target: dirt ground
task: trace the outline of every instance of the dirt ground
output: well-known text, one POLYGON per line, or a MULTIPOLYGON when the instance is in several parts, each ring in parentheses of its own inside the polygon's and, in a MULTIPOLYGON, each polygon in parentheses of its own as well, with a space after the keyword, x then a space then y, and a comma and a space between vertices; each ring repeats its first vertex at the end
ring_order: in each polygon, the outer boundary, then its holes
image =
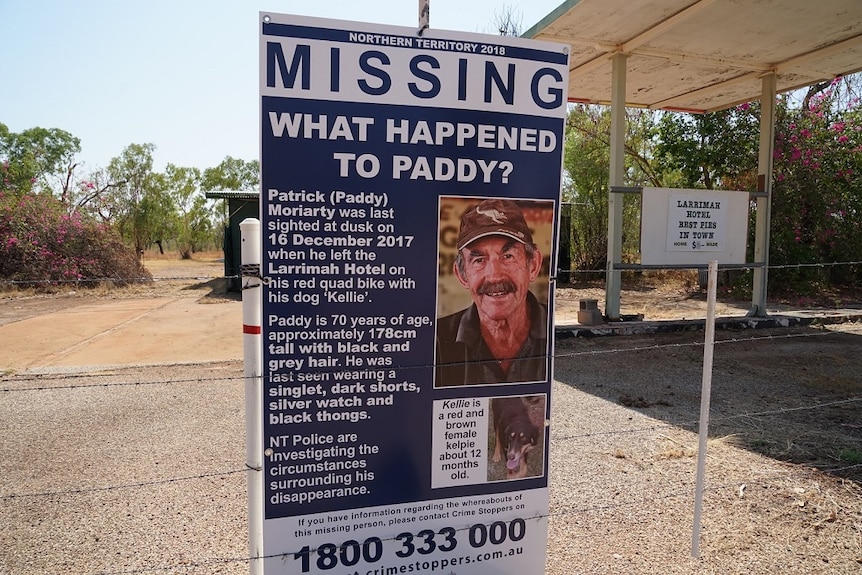
MULTIPOLYGON (((703 332, 609 337, 559 339, 556 344, 551 436, 551 512, 547 574, 568 575, 575 573, 816 573, 862 573, 862 325, 847 323, 839 325, 717 333, 712 380, 709 451, 701 560, 690 560, 687 549, 692 520, 690 510, 701 395, 703 332)), ((146 264, 158 282, 121 290, 61 290, 53 294, 0 294, 0 326, 98 298, 188 297, 201 304, 237 302, 238 295, 225 293, 217 253, 186 262, 148 254, 146 264)), ((94 512, 85 542, 72 537, 65 548, 45 544, 54 537, 42 527, 65 516, 63 510, 18 497, 1 501, 0 512, 25 522, 26 534, 2 520, 14 550, 0 549, 13 573, 50 573, 65 564, 64 573, 93 573, 101 569, 81 567, 96 557, 109 562, 100 568, 116 571, 119 565, 101 551, 115 544, 98 540, 111 525, 100 526, 103 502, 70 510, 76 522, 94 512), (41 567, 25 558, 31 547, 43 555, 41 567), (68 549, 90 549, 70 559, 68 549)), ((704 293, 683 281, 657 287, 624 285, 622 311, 655 319, 704 317, 704 293)), ((221 483, 224 509, 236 519, 227 547, 204 549, 211 556, 242 556, 243 481, 235 474, 221 483)), ((137 558, 136 542, 117 535, 116 547, 125 572, 176 562, 166 546, 137 558)), ((14 474, 15 491, 51 491, 58 478, 29 472, 11 458, 4 474, 14 474)), ((172 529, 172 519, 157 511, 163 505, 171 509, 177 505, 173 495, 157 502, 136 538, 145 542, 152 533, 172 529)), ((600 286, 559 287, 556 308, 572 310, 583 297, 603 299, 600 286)), ((195 573, 240 573, 248 571, 245 563, 214 563, 180 552, 195 573)), ((10 393, 15 405, 3 436, 12 438, 14 421, 39 421, 38 405, 10 393)), ((128 421, 152 432, 152 422, 130 405, 128 421)), ((723 299, 725 314, 739 314, 748 303, 723 299)), ((194 539, 196 531, 177 523, 177 539, 194 539)), ((58 426, 70 407, 57 391, 58 426)), ((33 386, 9 376, 2 382, 4 388, 33 386)), ((236 398, 223 408, 240 425, 236 398)), ((143 392, 147 387, 117 387, 111 394, 143 392)), ((183 370, 173 367, 158 377, 183 378, 183 370)), ((114 478, 90 478, 94 486, 122 482, 114 478)), ((55 499, 68 508, 75 498, 66 494, 55 499)), ((100 402, 94 389, 92 404, 81 398, 83 410, 100 402)), ((843 306, 859 306, 852 296, 841 301, 843 306)), ((795 302, 771 301, 776 310, 795 302)), ((212 404, 213 391, 197 400, 212 404)), ((191 475, 202 471, 190 469, 170 474, 191 475)), ((129 503, 120 496, 115 504, 124 509, 129 503)), ((174 409, 166 396, 161 411, 174 409)), ((239 371, 236 365, 207 368, 239 371)), ((89 433, 83 433, 75 441, 89 442, 89 433)), ((23 435, 23 450, 34 436, 23 435)), ((183 433, 181 439, 191 441, 196 434, 183 433)), ((72 463, 55 463, 65 472, 72 463)), ((121 371, 110 377, 130 378, 121 371)), ((137 526, 124 531, 131 538, 137 526)), ((187 572, 180 566, 165 571, 187 572)), ((225 455, 213 452, 212 462, 225 455)))
POLYGON ((189 260, 182 260, 175 254, 159 255, 148 251, 144 259, 146 268, 152 273, 154 281, 140 283, 118 288, 110 285, 102 285, 95 287, 82 287, 70 284, 44 290, 22 290, 0 291, 0 326, 27 318, 48 314, 74 306, 78 306, 97 301, 143 298, 174 297, 192 298, 203 304, 240 300, 240 294, 228 292, 220 252, 207 252, 199 254, 189 260))

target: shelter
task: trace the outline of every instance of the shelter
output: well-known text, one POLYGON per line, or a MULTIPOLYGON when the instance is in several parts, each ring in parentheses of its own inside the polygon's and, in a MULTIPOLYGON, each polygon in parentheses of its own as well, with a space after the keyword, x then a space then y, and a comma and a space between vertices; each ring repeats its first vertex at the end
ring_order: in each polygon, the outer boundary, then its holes
POLYGON ((228 223, 225 228, 223 245, 224 253, 224 273, 228 280, 228 290, 233 291, 241 291, 241 237, 239 225, 245 218, 254 218, 258 220, 260 207, 259 191, 209 191, 204 194, 207 199, 222 199, 226 200, 228 211, 228 223))
POLYGON ((525 33, 525 37, 570 44, 569 102, 611 104, 612 112, 606 303, 605 316, 612 321, 620 318, 620 287, 622 199, 617 192, 623 191, 625 106, 700 113, 709 112, 760 99, 762 108, 754 254, 754 285, 751 314, 765 316, 774 133, 775 93, 793 90, 862 70, 862 3, 858 0, 831 0, 824 2, 801 0, 567 0, 525 33))

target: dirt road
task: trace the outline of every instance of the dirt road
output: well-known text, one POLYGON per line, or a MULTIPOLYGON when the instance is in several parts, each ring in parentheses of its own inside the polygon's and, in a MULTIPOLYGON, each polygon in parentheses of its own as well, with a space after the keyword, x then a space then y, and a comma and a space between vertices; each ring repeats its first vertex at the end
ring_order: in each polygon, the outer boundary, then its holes
MULTIPOLYGON (((862 564, 862 371, 862 325, 847 323, 833 326, 719 332, 716 346, 701 558, 690 558, 691 516, 704 336, 696 330, 622 337, 560 338, 556 346, 550 434, 550 505, 547 574, 682 574, 857 574, 862 564)), ((4 349, 0 431, 0 572, 14 574, 141 572, 247 573, 244 447, 240 301, 218 292, 213 280, 184 268, 172 272, 185 280, 165 280, 121 294, 68 294, 0 300, 0 349, 4 349)), ((578 298, 573 291, 558 299, 558 318, 576 316, 578 298)), ((695 317, 702 312, 698 298, 689 298, 682 305, 662 307, 695 317)), ((211 278, 222 271, 211 264, 211 278)))

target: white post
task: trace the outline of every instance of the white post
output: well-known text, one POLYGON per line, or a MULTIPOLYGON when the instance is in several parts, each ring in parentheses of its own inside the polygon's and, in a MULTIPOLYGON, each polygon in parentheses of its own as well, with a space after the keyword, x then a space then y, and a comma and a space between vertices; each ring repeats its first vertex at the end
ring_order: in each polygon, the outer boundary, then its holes
POLYGON ((241 234, 242 304, 245 394, 246 444, 246 455, 248 498, 248 525, 250 564, 250 575, 259 575, 263 574, 263 537, 262 424, 262 335, 261 331, 262 309, 262 282, 260 276, 261 250, 260 221, 254 218, 247 218, 239 224, 241 234))
MULTIPOLYGON (((610 143, 610 163, 609 186, 625 186, 625 166, 626 94, 626 54, 619 53, 613 56, 612 63, 611 124, 610 143)), ((613 193, 608 190, 608 234, 605 311, 605 315, 610 322, 620 320, 621 271, 612 269, 612 264, 621 261, 622 248, 623 194, 613 193)))
POLYGON ((769 256, 769 240, 771 216, 772 176, 774 141, 776 84, 776 75, 772 73, 762 78, 761 110, 758 167, 758 192, 764 192, 766 196, 756 198, 756 215, 754 249, 754 262, 764 262, 764 267, 754 269, 753 278, 752 308, 751 313, 758 317, 766 317, 767 283, 769 256))
POLYGON ((718 262, 714 260, 709 262, 708 273, 708 288, 707 311, 702 379, 702 391, 700 415, 699 440, 695 499, 694 520, 692 539, 692 557, 697 558, 699 554, 699 546, 701 523, 703 492, 706 460, 712 372, 714 344, 717 277, 718 262))

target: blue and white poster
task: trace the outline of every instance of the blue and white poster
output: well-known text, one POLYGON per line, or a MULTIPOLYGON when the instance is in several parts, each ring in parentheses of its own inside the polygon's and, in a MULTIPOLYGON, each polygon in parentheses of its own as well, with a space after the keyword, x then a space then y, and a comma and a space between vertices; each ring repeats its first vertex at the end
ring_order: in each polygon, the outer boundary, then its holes
POLYGON ((564 46, 510 38, 261 13, 260 78, 263 341, 264 553, 266 573, 391 573, 522 574, 543 572, 547 534, 549 433, 553 297, 568 55, 564 46))

